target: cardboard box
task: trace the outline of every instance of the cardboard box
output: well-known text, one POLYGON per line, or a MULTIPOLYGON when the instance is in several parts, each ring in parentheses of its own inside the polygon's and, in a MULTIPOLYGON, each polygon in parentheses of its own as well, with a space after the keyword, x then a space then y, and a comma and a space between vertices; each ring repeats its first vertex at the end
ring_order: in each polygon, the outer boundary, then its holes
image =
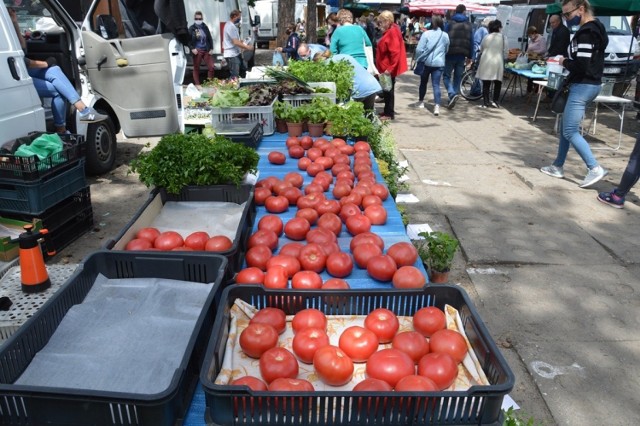
POLYGON ((275 50, 277 46, 277 41, 275 40, 270 40, 269 43, 269 50, 275 50))
MULTIPOLYGON (((7 235, 7 229, 14 230, 18 232, 23 231, 23 226, 28 224, 31 222, 25 222, 13 219, 0 217, 0 260, 7 262, 17 258, 19 253, 19 247, 18 243, 10 243, 10 240, 16 236, 7 235)), ((35 227, 33 228, 36 232, 42 228, 42 223, 40 219, 34 218, 31 223, 35 227)))

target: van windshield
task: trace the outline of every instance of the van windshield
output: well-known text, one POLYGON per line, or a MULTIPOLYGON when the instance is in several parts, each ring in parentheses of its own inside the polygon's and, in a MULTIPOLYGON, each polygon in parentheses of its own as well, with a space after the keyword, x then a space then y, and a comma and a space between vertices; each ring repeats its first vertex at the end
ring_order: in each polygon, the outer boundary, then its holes
POLYGON ((28 34, 33 31, 39 30, 44 31, 48 30, 51 31, 56 29, 57 25, 51 17, 51 12, 38 1, 26 0, 20 1, 8 0, 4 0, 5 5, 9 8, 13 9, 16 13, 21 32, 28 34))
MULTIPOLYGON (((630 35, 632 34, 628 19, 626 16, 595 16, 604 26, 606 30, 608 35, 630 35)), ((571 32, 574 33, 578 30, 579 26, 571 26, 571 32)))

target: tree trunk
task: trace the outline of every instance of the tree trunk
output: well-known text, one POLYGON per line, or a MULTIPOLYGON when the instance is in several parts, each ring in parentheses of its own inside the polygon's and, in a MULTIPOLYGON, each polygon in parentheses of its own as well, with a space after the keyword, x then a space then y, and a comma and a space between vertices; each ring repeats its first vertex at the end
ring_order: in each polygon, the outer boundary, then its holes
POLYGON ((317 0, 308 0, 307 5, 307 15, 305 24, 306 26, 306 43, 317 43, 317 0))
POLYGON ((295 0, 280 0, 278 4, 278 28, 277 47, 285 47, 288 36, 286 34, 286 29, 289 24, 295 24, 295 0))

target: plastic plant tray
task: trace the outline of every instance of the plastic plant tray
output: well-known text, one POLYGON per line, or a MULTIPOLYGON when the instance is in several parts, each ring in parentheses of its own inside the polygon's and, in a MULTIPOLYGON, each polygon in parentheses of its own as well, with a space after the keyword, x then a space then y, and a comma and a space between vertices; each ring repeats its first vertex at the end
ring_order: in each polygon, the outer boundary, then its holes
POLYGON ((502 399, 514 386, 514 376, 464 290, 456 287, 435 285, 418 290, 365 290, 357 292, 341 291, 267 290, 259 286, 235 285, 226 288, 223 292, 200 377, 204 389, 207 407, 205 421, 223 425, 291 425, 296 424, 319 425, 354 425, 358 424, 397 425, 451 424, 456 425, 500 424, 502 399), (304 308, 316 308, 328 315, 365 315, 379 307, 390 309, 397 315, 411 316, 419 309, 426 306, 436 306, 442 309, 446 303, 458 310, 468 338, 489 381, 490 386, 473 386, 465 391, 419 392, 359 392, 356 397, 353 392, 337 391, 316 391, 303 398, 300 392, 259 392, 240 387, 214 384, 223 362, 230 326, 230 308, 236 299, 241 299, 257 308, 276 307, 284 310, 287 315, 293 315, 304 308), (275 408, 286 404, 287 410, 275 408))
POLYGON ((273 110, 273 106, 276 101, 275 98, 270 105, 264 106, 255 106, 227 107, 223 108, 215 107, 211 109, 212 126, 216 131, 222 123, 229 122, 236 120, 246 120, 258 122, 263 126, 263 135, 272 135, 275 131, 275 120, 273 110))
POLYGON ((89 256, 63 287, 14 334, 0 349, 0 424, 40 425, 45 424, 70 425, 175 425, 185 415, 198 379, 199 368, 203 360, 205 344, 211 333, 211 326, 216 312, 218 291, 226 266, 225 257, 212 255, 184 254, 180 257, 169 256, 164 253, 129 254, 101 251, 89 256), (182 361, 166 391, 152 395, 146 395, 78 389, 48 388, 13 384, 32 360, 38 351, 44 347, 70 308, 85 298, 99 273, 109 278, 163 278, 205 283, 213 283, 214 287, 209 294, 185 351, 182 361))
POLYGON ((324 97, 328 98, 331 102, 336 103, 336 84, 333 82, 311 82, 313 83, 308 83, 310 87, 315 88, 320 88, 329 89, 331 92, 323 93, 300 94, 292 95, 285 95, 282 97, 282 101, 296 107, 309 102, 314 98, 319 97, 324 97))
POLYGON ((216 130, 216 134, 224 136, 234 142, 243 144, 248 147, 256 149, 258 146, 263 136, 263 127, 257 122, 237 121, 239 122, 221 123, 216 130))

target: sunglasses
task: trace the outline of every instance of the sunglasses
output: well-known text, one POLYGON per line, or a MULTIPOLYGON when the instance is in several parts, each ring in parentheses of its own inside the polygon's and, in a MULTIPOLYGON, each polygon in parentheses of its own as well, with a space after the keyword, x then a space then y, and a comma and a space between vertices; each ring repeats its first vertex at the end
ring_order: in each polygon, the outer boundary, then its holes
POLYGON ((565 19, 569 19, 574 12, 580 8, 580 6, 577 7, 570 11, 562 14, 563 15, 565 19))

